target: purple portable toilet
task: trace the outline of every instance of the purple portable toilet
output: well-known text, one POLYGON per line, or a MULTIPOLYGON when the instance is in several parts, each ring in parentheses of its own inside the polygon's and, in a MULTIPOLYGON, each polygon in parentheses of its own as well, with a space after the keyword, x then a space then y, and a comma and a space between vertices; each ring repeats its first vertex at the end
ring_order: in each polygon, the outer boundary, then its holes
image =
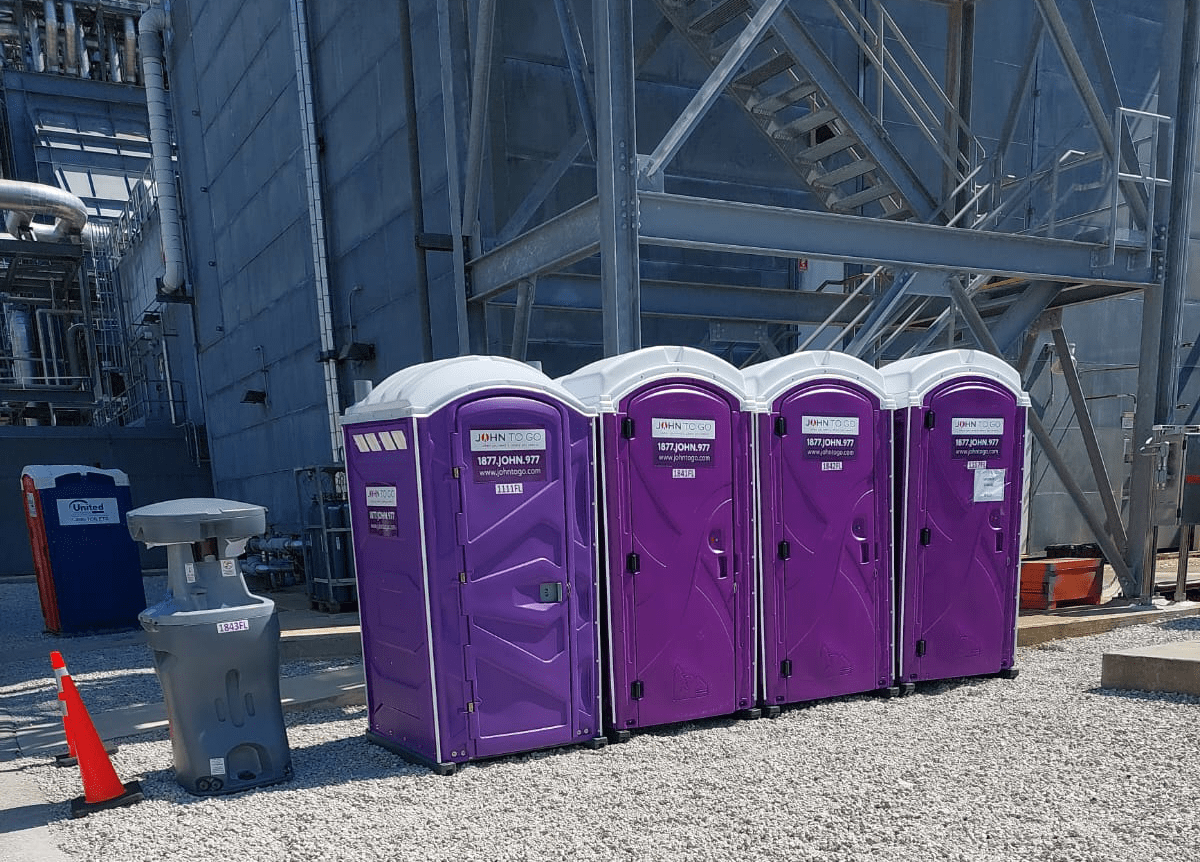
POLYGON ((784 704, 876 690, 893 694, 893 628, 891 563, 892 399, 886 395, 881 374, 859 359, 833 351, 793 353, 743 370, 746 387, 756 400, 756 449, 760 585, 760 700, 771 715, 784 704))
POLYGON ((1013 677, 1020 561, 1019 557, 1028 399, 1017 372, 1001 360, 981 351, 952 350, 895 362, 881 369, 888 392, 897 400, 896 495, 898 507, 896 553, 899 605, 897 675, 906 690, 919 681, 991 674, 1013 677))
POLYGON ((344 414, 343 420, 371 740, 449 775, 464 761, 582 742, 602 743, 592 413, 544 374, 522 363, 499 357, 466 356, 418 365, 392 375, 344 414))
POLYGON ((595 362, 558 381, 599 414, 608 607, 608 702, 604 716, 615 740, 626 739, 631 729, 740 712, 757 718, 754 696, 754 610, 750 429, 740 371, 709 353, 686 347, 652 347, 595 362))

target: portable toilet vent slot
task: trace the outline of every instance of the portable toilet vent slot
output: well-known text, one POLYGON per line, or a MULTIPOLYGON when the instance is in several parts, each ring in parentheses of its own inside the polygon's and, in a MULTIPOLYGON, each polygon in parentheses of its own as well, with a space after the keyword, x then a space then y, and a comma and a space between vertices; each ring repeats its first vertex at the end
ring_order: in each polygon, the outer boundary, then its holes
POLYGON ((750 426, 740 373, 728 363, 702 351, 679 347, 653 347, 592 363, 558 382, 600 413, 601 469, 603 479, 609 625, 607 722, 618 737, 636 728, 754 710, 754 566, 752 552, 750 426))
POLYGON ((760 700, 768 707, 893 687, 891 527, 892 399, 886 395, 881 374, 861 360, 832 350, 789 355, 744 369, 746 384, 756 403, 756 455, 761 613, 760 620, 760 700))
POLYGON ((1028 400, 1016 372, 1001 360, 980 351, 952 350, 891 363, 882 369, 887 390, 896 400, 898 534, 895 548, 899 584, 898 677, 906 686, 920 681, 989 674, 1014 675, 1023 476, 1028 400))
POLYGON ((601 739, 592 413, 541 372, 508 358, 467 356, 415 366, 392 375, 344 414, 343 421, 369 712, 368 738, 445 774, 468 760, 601 739))

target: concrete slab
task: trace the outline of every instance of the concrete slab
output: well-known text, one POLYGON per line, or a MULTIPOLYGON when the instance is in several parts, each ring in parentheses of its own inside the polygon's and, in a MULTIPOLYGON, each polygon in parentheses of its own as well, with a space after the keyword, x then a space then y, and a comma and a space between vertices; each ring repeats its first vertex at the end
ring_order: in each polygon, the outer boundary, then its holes
POLYGON ((1200 696, 1200 642, 1188 641, 1103 654, 1101 687, 1154 692, 1166 692, 1200 696))
POLYGON ((7 714, 0 713, 0 862, 65 862, 68 858, 51 838, 48 826, 53 811, 34 779, 13 762, 20 756, 16 749, 13 722, 7 714))
MULTIPOLYGON (((285 712, 365 703, 365 683, 361 666, 281 679, 281 703, 285 712)), ((157 702, 130 706, 95 714, 92 719, 101 738, 106 741, 113 741, 165 727, 168 723, 164 703, 157 702)), ((44 721, 34 722, 15 729, 16 749, 22 757, 51 756, 66 749, 62 720, 55 716, 44 721)))
POLYGON ((1155 605, 1119 604, 1114 602, 1106 605, 1066 608, 1050 612, 1022 613, 1018 619, 1018 646, 1031 646, 1058 639, 1094 635, 1122 627, 1176 618, 1200 615, 1200 603, 1194 602, 1155 605))

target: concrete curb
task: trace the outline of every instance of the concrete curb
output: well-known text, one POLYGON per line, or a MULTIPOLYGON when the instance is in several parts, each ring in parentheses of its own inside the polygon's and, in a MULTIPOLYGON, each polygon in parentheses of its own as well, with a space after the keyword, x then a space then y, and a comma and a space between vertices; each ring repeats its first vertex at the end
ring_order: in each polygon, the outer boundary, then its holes
POLYGON ((1200 615, 1200 603, 1188 602, 1176 607, 1146 609, 1136 606, 1106 611, 1099 608, 1079 609, 1078 615, 1062 616, 1037 615, 1018 618, 1018 646, 1032 646, 1059 639, 1095 635, 1123 627, 1200 615))

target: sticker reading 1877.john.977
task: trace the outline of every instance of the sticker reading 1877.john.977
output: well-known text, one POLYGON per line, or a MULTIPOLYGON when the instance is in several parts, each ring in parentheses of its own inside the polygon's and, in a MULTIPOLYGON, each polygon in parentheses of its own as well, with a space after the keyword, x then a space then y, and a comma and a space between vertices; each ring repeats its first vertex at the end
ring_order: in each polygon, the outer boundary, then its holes
POLYGON ((695 478, 694 471, 689 474, 680 468, 709 467, 713 465, 716 434, 716 423, 714 419, 700 418, 652 418, 651 429, 655 466, 672 467, 674 478, 695 478))
POLYGON ((478 483, 502 483, 507 484, 544 481, 546 476, 547 433, 545 428, 510 428, 506 429, 473 429, 470 433, 470 444, 473 480, 478 483))

